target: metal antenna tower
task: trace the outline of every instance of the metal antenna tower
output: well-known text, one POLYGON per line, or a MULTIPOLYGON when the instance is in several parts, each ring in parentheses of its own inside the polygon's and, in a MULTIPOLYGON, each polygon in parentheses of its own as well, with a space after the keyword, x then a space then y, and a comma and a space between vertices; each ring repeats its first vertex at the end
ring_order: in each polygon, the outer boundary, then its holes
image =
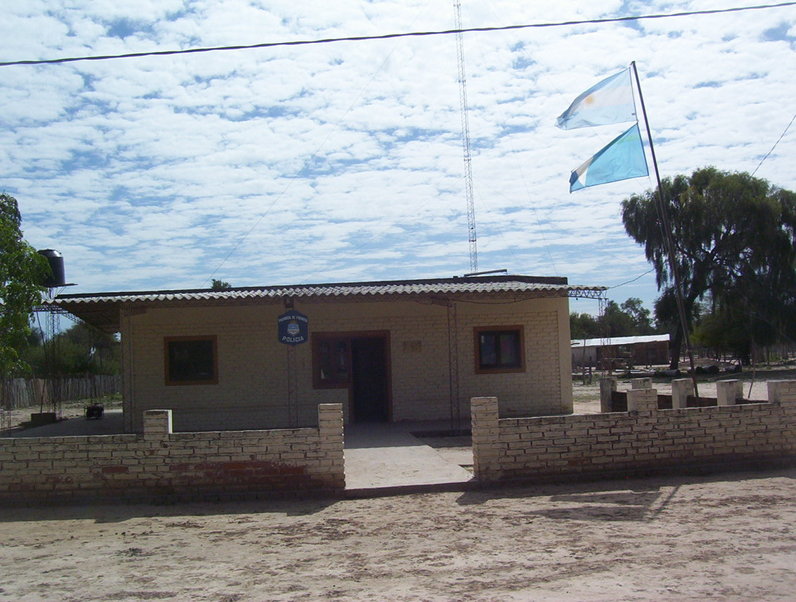
POLYGON ((461 12, 461 4, 459 0, 454 0, 455 27, 458 31, 456 35, 460 106, 461 128, 464 163, 465 190, 467 205, 468 235, 469 247, 470 272, 478 272, 477 239, 471 161, 469 125, 465 69, 461 12))

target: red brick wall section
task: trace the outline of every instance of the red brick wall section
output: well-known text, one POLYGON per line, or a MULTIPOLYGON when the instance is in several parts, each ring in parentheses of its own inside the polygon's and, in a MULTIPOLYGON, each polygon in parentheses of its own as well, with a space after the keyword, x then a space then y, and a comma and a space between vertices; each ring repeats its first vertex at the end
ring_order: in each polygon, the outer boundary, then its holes
POLYGON ((0 504, 57 503, 122 500, 155 501, 165 499, 196 500, 241 498, 291 494, 334 493, 344 489, 342 404, 319 404, 318 409, 319 427, 252 431, 228 431, 171 433, 171 410, 149 410, 144 418, 144 433, 100 436, 0 439, 0 504))
MULTIPOLYGON (((476 478, 484 482, 518 479, 529 479, 601 472, 672 467, 689 463, 699 464, 724 461, 776 459, 796 453, 796 380, 769 382, 768 403, 657 410, 657 392, 653 389, 635 389, 628 391, 628 412, 529 418, 498 418, 497 399, 493 397, 473 398, 471 402, 474 467, 476 478)), ((728 385, 728 390, 734 390, 734 385, 728 385)))

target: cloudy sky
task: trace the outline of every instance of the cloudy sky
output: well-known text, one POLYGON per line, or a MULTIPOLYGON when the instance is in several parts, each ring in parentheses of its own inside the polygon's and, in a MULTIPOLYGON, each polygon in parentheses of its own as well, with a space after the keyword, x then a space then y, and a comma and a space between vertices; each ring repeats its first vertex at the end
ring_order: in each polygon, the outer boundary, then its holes
MULTIPOLYGON (((0 68, 0 189, 19 199, 25 238, 36 247, 62 251, 72 292, 200 288, 216 277, 237 286, 454 276, 470 271, 455 35, 434 36, 0 68)), ((623 197, 654 187, 653 178, 641 178, 568 193, 568 173, 628 126, 622 125, 565 131, 555 128, 555 118, 587 87, 637 61, 662 177, 710 165, 729 171, 754 171, 796 114, 796 6, 736 13, 464 34, 479 270, 508 268, 509 273, 568 277, 571 283, 608 286, 608 297, 620 302, 634 295, 651 307, 657 291, 642 250, 624 232, 619 209, 623 197)), ((305 0, 24 0, 6 5, 0 27, 1 61, 44 59, 451 29, 456 24, 452 0, 305 0)), ((745 6, 740 0, 650 1, 462 0, 461 19, 464 28, 562 22, 745 6)), ((783 188, 796 190, 796 123, 755 174, 783 188)), ((572 301, 572 311, 596 312, 594 301, 572 301)))

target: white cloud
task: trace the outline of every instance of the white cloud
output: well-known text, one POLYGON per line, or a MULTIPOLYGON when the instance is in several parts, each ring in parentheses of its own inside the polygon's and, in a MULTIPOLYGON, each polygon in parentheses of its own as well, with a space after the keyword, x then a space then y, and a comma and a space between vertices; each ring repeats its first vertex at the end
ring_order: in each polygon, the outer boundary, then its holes
MULTIPOLYGON (((451 275, 469 270, 455 40, 452 35, 2 69, 0 131, 1 186, 20 200, 25 234, 34 246, 60 248, 77 291, 197 287, 217 276, 236 285, 451 275)), ((648 270, 642 249, 624 234, 619 207, 622 198, 653 186, 654 179, 638 179, 568 194, 568 173, 621 131, 610 127, 562 132, 554 127, 555 118, 583 89, 635 60, 638 64, 663 177, 711 164, 726 170, 752 171, 790 121, 796 76, 791 8, 724 15, 464 35, 480 268, 569 277, 571 282, 615 286, 648 270)), ((16 2, 0 25, 0 52, 9 59, 126 52, 451 28, 454 14, 449 2, 266 2, 253 0, 105 2, 72 1, 68 3, 16 2)), ((464 27, 555 21, 713 8, 715 2, 494 2, 462 5, 464 27)), ((796 143, 791 131, 757 173, 784 188, 796 189, 796 174, 790 166, 796 143)), ((650 306, 656 290, 651 275, 611 292, 619 299, 638 295, 650 306)))

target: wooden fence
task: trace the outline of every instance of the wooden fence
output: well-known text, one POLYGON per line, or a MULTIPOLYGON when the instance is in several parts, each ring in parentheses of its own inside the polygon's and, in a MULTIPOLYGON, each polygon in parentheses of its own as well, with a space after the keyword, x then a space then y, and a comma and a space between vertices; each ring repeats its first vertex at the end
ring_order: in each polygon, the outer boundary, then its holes
POLYGON ((8 379, 0 380, 0 408, 8 410, 31 407, 42 404, 47 408, 51 408, 55 404, 71 401, 96 398, 111 394, 119 393, 121 389, 121 375, 90 375, 82 377, 58 377, 47 379, 8 379))

